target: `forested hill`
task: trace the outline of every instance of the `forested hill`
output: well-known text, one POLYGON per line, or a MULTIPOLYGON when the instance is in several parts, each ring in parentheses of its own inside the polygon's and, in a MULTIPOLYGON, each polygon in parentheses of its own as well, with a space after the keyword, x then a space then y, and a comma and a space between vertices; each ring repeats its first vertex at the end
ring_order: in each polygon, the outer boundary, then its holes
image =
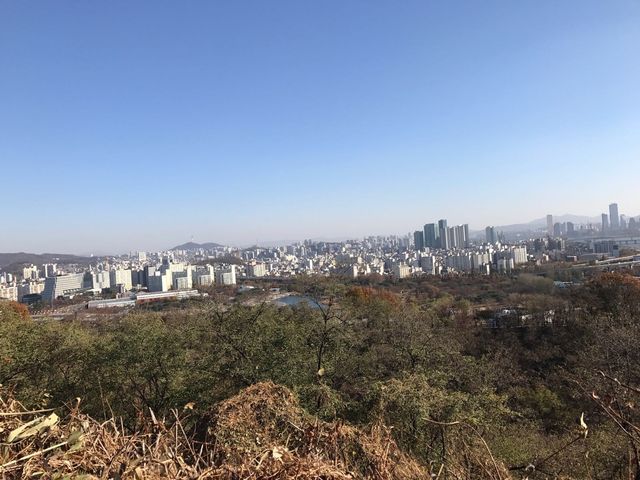
POLYGON ((207 249, 211 249, 223 247, 223 245, 216 243, 212 242, 208 242, 200 244, 195 242, 188 242, 174 247, 170 250, 188 250, 207 249))
POLYGON ((625 273, 604 272, 560 288, 554 286, 562 271, 548 278, 524 272, 511 276, 424 276, 397 281, 379 276, 349 278, 297 278, 279 288, 314 300, 322 307, 282 306, 270 302, 269 281, 246 293, 219 286, 206 287, 207 296, 182 302, 140 305, 129 310, 87 312, 94 321, 84 321, 80 309, 64 321, 33 316, 25 305, 0 301, 0 469, 1 478, 28 478, 46 470, 49 479, 84 474, 89 478, 342 479, 412 480, 416 478, 514 480, 640 479, 640 278, 631 270, 625 273))

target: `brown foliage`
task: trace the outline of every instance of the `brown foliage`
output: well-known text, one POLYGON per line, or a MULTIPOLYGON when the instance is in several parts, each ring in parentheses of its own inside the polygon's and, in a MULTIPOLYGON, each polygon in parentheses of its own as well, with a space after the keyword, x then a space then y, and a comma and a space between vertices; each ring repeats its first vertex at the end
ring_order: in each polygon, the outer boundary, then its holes
POLYGON ((21 319, 26 321, 31 319, 31 317, 27 306, 23 304, 12 301, 0 303, 0 319, 4 309, 7 313, 17 315, 21 319))
POLYGON ((100 423, 80 413, 76 405, 61 422, 50 416, 50 411, 27 411, 5 391, 0 392, 0 441, 4 444, 0 449, 0 472, 3 478, 24 478, 36 475, 55 478, 82 474, 86 478, 183 479, 238 479, 259 478, 282 479, 361 479, 398 480, 423 478, 426 472, 418 463, 400 451, 385 428, 377 426, 365 432, 344 424, 323 422, 307 414, 300 408, 294 395, 286 388, 268 382, 254 385, 221 404, 207 416, 206 438, 184 427, 190 422, 189 416, 174 411, 171 420, 158 420, 152 413, 140 430, 133 433, 127 432, 116 419, 100 423), (21 431, 24 437, 13 438, 16 433, 21 431))
POLYGON ((586 286, 585 292, 588 298, 587 299, 592 309, 610 314, 616 316, 627 314, 638 311, 640 304, 640 279, 629 274, 617 272, 608 272, 599 275, 592 279, 586 286))
MULTIPOLYGON (((246 463, 247 458, 258 458, 267 451, 295 452, 296 459, 306 465, 313 465, 321 470, 322 474, 312 478, 346 478, 407 479, 420 478, 425 472, 418 463, 399 450, 388 431, 383 426, 375 426, 366 432, 345 424, 324 422, 307 414, 301 409, 295 396, 284 387, 267 382, 253 385, 234 397, 222 403, 212 414, 209 430, 226 462, 235 468, 239 468, 246 463), (329 476, 325 476, 329 472, 336 472, 329 476)), ((282 478, 308 478, 292 476, 282 478)))
POLYGON ((398 306, 400 304, 400 300, 399 296, 387 290, 385 290, 369 287, 353 286, 346 293, 347 297, 359 303, 369 303, 378 300, 386 302, 394 306, 398 306))

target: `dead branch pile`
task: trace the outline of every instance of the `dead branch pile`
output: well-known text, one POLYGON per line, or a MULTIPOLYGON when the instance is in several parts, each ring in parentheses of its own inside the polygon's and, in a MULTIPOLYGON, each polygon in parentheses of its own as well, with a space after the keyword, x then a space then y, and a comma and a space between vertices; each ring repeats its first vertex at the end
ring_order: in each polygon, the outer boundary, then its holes
POLYGON ((288 389, 269 383, 262 383, 253 386, 221 404, 210 414, 205 415, 206 434, 199 433, 196 427, 188 429, 184 425, 193 425, 193 418, 174 410, 172 419, 158 419, 150 412, 143 428, 133 434, 115 419, 99 422, 81 413, 77 405, 67 408, 63 419, 52 410, 28 411, 5 390, 0 389, 0 478, 62 478, 196 479, 363 479, 398 480, 424 478, 426 471, 415 461, 400 451, 385 428, 377 426, 366 432, 344 424, 322 422, 304 412, 299 406, 295 397, 288 389))
MULTIPOLYGON (((345 424, 324 422, 305 413, 300 407, 295 396, 286 388, 267 382, 251 386, 235 397, 224 402, 212 413, 209 428, 210 436, 215 437, 218 450, 224 457, 229 468, 242 470, 248 458, 255 458, 259 463, 285 452, 319 469, 311 476, 283 476, 277 478, 334 478, 409 479, 424 478, 426 471, 418 463, 399 450, 388 430, 381 426, 374 426, 367 433, 345 424)), ((296 465, 291 463, 292 472, 297 474, 296 465)))
POLYGON ((82 479, 109 478, 159 479, 164 478, 223 478, 219 476, 203 477, 208 453, 206 449, 195 452, 189 438, 182 428, 181 419, 176 415, 170 426, 154 418, 152 414, 144 429, 134 433, 127 432, 123 425, 115 419, 99 422, 79 412, 78 406, 70 408, 63 420, 52 410, 28 411, 5 391, 0 389, 0 477, 5 478, 50 478, 55 479, 78 478, 82 479))

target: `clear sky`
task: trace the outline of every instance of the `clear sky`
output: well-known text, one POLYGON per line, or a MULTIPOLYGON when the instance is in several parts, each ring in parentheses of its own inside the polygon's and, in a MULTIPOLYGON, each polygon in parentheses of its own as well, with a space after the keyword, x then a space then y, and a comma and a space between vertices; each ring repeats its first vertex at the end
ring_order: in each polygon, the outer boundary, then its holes
POLYGON ((116 252, 167 248, 190 239, 242 245, 260 241, 405 233, 440 217, 475 228, 528 221, 548 213, 597 215, 617 200, 622 214, 640 215, 640 2, 636 0, 371 1, 367 0, 304 1, 61 1, 39 2, 0 0, 0 174, 2 193, 0 251, 116 252))

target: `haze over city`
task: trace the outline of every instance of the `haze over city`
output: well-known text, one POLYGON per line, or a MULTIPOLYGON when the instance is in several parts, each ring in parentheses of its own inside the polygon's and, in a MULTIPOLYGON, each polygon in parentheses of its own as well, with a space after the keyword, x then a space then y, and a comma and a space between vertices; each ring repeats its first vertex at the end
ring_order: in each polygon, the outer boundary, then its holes
POLYGON ((264 2, 192 2, 187 5, 167 2, 50 3, 4 2, 0 7, 0 104, 0 159, 5 206, 2 219, 11 232, 0 237, 0 251, 99 253, 165 249, 191 239, 239 245, 311 238, 345 238, 381 234, 404 234, 434 219, 448 218, 451 224, 468 223, 471 228, 527 222, 549 213, 597 216, 614 200, 628 217, 640 214, 638 179, 640 175, 640 3, 631 1, 499 2, 264 2))

